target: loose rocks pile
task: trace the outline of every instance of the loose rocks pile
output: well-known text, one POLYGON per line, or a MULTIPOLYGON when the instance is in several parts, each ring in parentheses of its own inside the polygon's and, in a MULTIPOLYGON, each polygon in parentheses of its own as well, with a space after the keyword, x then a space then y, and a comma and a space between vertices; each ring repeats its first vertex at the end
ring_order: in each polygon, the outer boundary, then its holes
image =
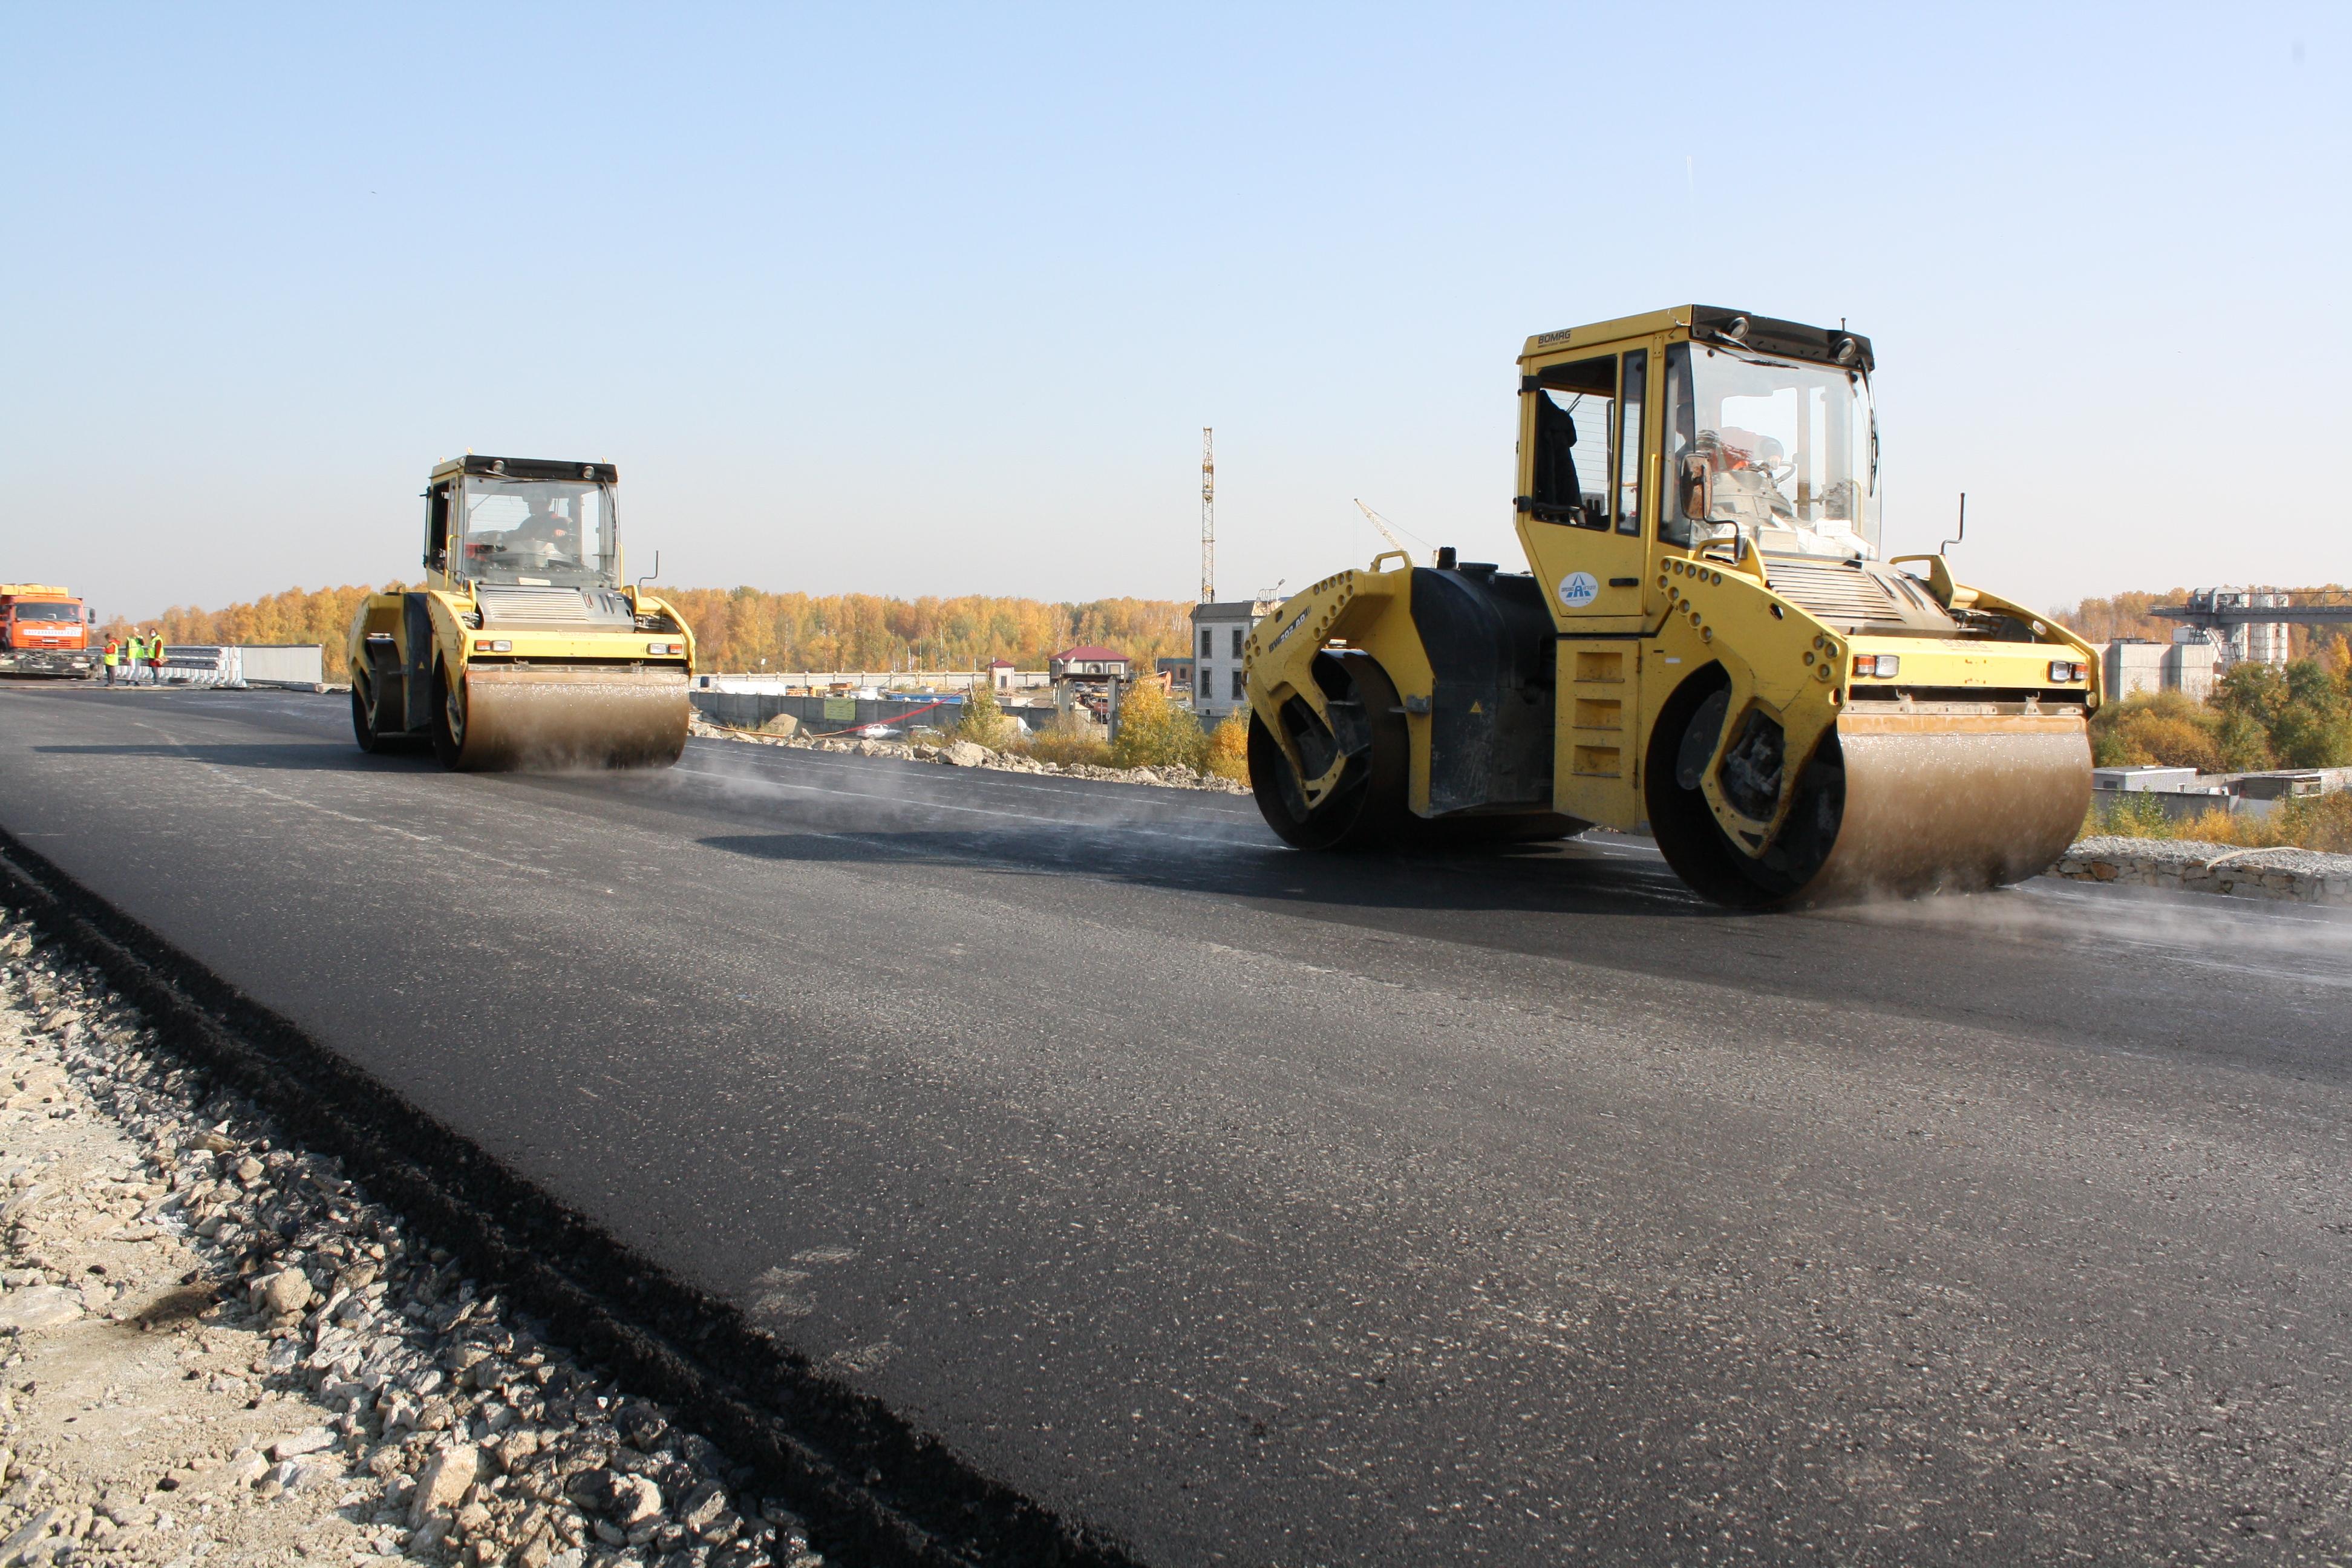
POLYGON ((332 1157, 287 1147, 256 1109, 158 1049, 135 1013, 78 964, 0 910, 0 1568, 72 1563, 362 1562, 390 1556, 489 1568, 814 1568, 822 1562, 794 1515, 742 1491, 751 1474, 567 1355, 344 1178, 332 1157))
POLYGON ((821 739, 730 729, 709 723, 697 716, 689 720, 690 733, 700 737, 866 756, 887 757, 954 766, 1239 795, 1250 793, 1246 783, 1195 771, 1185 765, 1121 769, 1082 763, 1063 764, 1043 762, 1014 752, 1000 752, 961 739, 940 746, 886 740, 830 738, 821 739))

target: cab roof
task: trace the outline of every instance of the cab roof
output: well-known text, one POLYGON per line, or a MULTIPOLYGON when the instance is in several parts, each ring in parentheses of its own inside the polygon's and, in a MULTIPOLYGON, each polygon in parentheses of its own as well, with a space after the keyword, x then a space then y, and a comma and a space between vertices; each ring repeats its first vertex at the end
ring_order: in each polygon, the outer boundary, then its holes
POLYGON ((430 477, 435 482, 461 474, 491 476, 525 480, 558 480, 572 479, 607 483, 617 483, 617 465, 570 460, 507 458, 469 453, 461 458, 446 460, 435 467, 430 477))
POLYGON ((1866 373, 1875 369, 1870 339, 1843 328, 1825 329, 1721 307, 1687 305, 1529 336, 1520 357, 1522 362, 1556 357, 1565 351, 1669 331, 1681 331, 1695 341, 1717 341, 1771 354, 1832 364, 1856 364, 1866 373), (1840 360, 1839 352, 1847 342, 1854 345, 1849 359, 1840 360))

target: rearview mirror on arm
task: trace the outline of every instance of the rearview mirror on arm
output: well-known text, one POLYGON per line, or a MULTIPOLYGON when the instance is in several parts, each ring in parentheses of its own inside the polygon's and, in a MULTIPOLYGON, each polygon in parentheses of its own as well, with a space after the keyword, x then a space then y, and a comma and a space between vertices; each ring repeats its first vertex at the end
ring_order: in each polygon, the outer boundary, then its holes
POLYGON ((1681 483, 1680 510, 1685 518, 1697 521, 1710 518, 1712 510, 1711 468, 1704 454, 1691 453, 1681 458, 1681 483))

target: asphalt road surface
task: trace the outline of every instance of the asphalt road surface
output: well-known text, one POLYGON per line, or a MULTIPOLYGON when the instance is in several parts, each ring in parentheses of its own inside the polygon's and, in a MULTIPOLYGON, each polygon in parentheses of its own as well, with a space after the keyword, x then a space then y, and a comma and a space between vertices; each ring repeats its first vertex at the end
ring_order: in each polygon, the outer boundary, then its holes
POLYGON ((180 946, 684 1278, 730 1299, 994 1476, 1170 1564, 1618 1561, 1916 1563, 2330 1561, 2352 1555, 2347 1307, 2352 1306, 2352 926, 2321 913, 2039 883, 2009 893, 1828 914, 1736 917, 1695 902, 1641 846, 1622 840, 1452 859, 1320 860, 1277 848, 1245 799, 701 742, 662 775, 446 776, 423 759, 362 757, 340 697, 0 688, 0 823, 180 946))

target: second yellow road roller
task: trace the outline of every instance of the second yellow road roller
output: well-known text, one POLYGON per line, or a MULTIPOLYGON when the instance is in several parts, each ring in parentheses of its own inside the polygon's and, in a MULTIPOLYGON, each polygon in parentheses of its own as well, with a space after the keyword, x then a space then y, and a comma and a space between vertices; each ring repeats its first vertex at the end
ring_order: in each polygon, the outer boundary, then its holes
POLYGON ((1671 868, 1697 893, 1725 905, 1756 908, 1994 887, 2040 873, 2063 850, 2085 816, 2091 783, 2087 721, 2100 701, 2098 663, 2087 643, 2031 608, 1954 579, 1944 554, 1882 559, 1879 447, 1867 337, 1727 309, 1686 306, 1532 336, 1520 357, 1517 522, 1528 573, 1438 556, 1424 566, 1394 551, 1317 583, 1257 623, 1247 641, 1250 770, 1260 810, 1281 838, 1303 849, 1354 848, 1410 839, 1528 839, 1646 826, 1671 868))
POLYGON ((436 466, 427 483, 423 588, 372 595, 355 616, 348 638, 354 736, 364 752, 428 744, 445 767, 470 770, 668 766, 679 758, 687 737, 694 636, 672 606, 625 580, 616 517, 618 470, 612 464, 467 455, 436 466))

